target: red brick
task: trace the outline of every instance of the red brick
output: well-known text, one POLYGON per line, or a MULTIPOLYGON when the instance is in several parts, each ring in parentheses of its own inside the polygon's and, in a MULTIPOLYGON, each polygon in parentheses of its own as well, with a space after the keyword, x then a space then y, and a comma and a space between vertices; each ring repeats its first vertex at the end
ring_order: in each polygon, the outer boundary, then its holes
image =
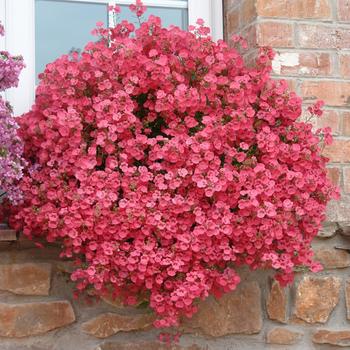
POLYGON ((257 0, 257 11, 259 16, 273 17, 296 18, 310 18, 327 19, 331 17, 331 9, 330 5, 329 0, 257 0))
POLYGON ((256 24, 251 24, 253 25, 249 26, 242 31, 242 36, 244 37, 248 44, 248 47, 252 49, 253 48, 257 46, 257 28, 256 24))
POLYGON ((332 162, 339 163, 339 162, 344 163, 349 163, 350 161, 350 140, 333 140, 332 144, 326 147, 323 153, 326 157, 330 158, 332 162))
POLYGON ((226 28, 226 32, 229 40, 230 36, 238 32, 239 26, 240 28, 239 19, 239 12, 237 8, 226 13, 226 24, 225 22, 226 28))
POLYGON ((327 105, 334 106, 341 106, 343 107, 350 106, 350 82, 332 81, 304 81, 301 86, 302 95, 306 102, 312 102, 318 99, 323 100, 327 105))
POLYGON ((331 75, 331 59, 330 54, 326 53, 304 52, 301 53, 290 51, 286 52, 281 52, 277 54, 274 60, 273 66, 275 74, 290 75, 313 76, 327 76, 331 75))
POLYGON ((318 128, 331 127, 333 136, 334 135, 339 135, 340 133, 341 118, 336 111, 330 110, 325 110, 322 116, 323 117, 317 118, 317 126, 318 128))
POLYGON ((343 123, 343 130, 342 134, 346 136, 350 136, 350 112, 344 112, 342 113, 343 123))
POLYGON ((296 91, 297 85, 297 83, 295 79, 285 79, 288 85, 288 88, 292 91, 296 91))
POLYGON ((225 10, 230 9, 238 5, 241 1, 242 0, 224 0, 224 8, 225 10))
POLYGON ((274 22, 270 21, 266 22, 258 23, 257 28, 257 44, 260 46, 285 47, 294 47, 293 30, 293 25, 288 23, 274 22))
POLYGON ((344 190, 346 193, 350 193, 350 167, 345 167, 343 170, 344 186, 344 190))
POLYGON ((232 6, 233 0, 224 0, 223 7, 224 5, 224 11, 226 11, 232 6))
POLYGON ((322 49, 331 48, 329 49, 336 48, 340 49, 343 48, 350 48, 350 30, 347 28, 332 27, 330 26, 317 24, 313 25, 309 24, 299 24, 297 28, 298 28, 298 38, 300 46, 306 48, 317 48, 322 49))
POLYGON ((256 67, 256 59, 259 53, 258 48, 253 48, 251 51, 250 49, 248 53, 244 53, 244 61, 246 66, 249 67, 256 67))
POLYGON ((340 182, 340 179, 341 169, 337 167, 331 167, 327 168, 327 175, 328 177, 335 186, 339 186, 340 182))
MULTIPOLYGON (((350 76, 350 54, 343 54, 345 55, 340 55, 340 72, 342 77, 345 78, 349 78, 350 76)), ((350 12, 350 9, 349 10, 350 12)))
POLYGON ((241 6, 239 11, 240 13, 240 22, 242 27, 250 23, 255 19, 257 15, 256 8, 255 3, 256 5, 256 0, 244 0, 241 6))
POLYGON ((349 21, 350 19, 350 0, 338 0, 338 19, 342 21, 349 21))

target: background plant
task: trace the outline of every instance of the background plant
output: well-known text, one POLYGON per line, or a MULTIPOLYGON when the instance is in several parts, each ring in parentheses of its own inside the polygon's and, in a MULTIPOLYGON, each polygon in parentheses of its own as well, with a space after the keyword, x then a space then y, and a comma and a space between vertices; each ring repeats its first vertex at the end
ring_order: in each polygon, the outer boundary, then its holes
MULTIPOLYGON (((276 269, 276 278, 283 284, 291 282, 295 268, 303 265, 315 272, 321 267, 312 261, 311 242, 322 222, 327 202, 338 195, 326 175, 326 158, 321 155, 320 135, 326 144, 332 140, 328 129, 314 133, 311 124, 297 121, 301 113, 301 99, 288 89, 286 82, 270 79, 272 50, 262 49, 254 68, 247 68, 240 53, 223 41, 213 42, 201 20, 188 32, 175 27, 162 28, 159 18, 151 16, 137 29, 127 21, 118 22, 113 29, 104 29, 100 23, 95 31, 101 38, 98 42, 89 43, 82 52, 63 56, 48 66, 40 78, 35 106, 20 121, 26 159, 36 167, 21 180, 21 189, 25 195, 25 202, 12 218, 12 223, 27 235, 33 237, 44 236, 50 242, 59 240, 63 245, 62 256, 77 258, 78 267, 72 275, 79 291, 91 287, 101 294, 111 292, 130 306, 146 299, 158 317, 154 325, 162 327, 177 325, 181 316, 191 316, 196 310, 198 301, 212 295, 218 296, 235 289, 240 279, 235 270, 237 266, 246 265, 253 269, 268 267, 276 269)), ((131 8, 140 18, 145 10, 139 1, 131 8)), ((321 104, 316 104, 309 111, 319 116, 321 104)))
MULTIPOLYGON (((0 96, 0 198, 6 194, 8 199, 14 203, 18 203, 22 198, 21 193, 17 185, 18 180, 22 177, 23 167, 25 163, 22 157, 23 145, 17 134, 18 125, 15 120, 12 114, 12 109, 9 103, 0 96)), ((12 87, 18 86, 18 78, 21 71, 24 67, 22 56, 13 56, 5 51, 0 51, 0 92, 12 87)), ((4 36, 4 27, 0 24, 0 36, 4 36)))

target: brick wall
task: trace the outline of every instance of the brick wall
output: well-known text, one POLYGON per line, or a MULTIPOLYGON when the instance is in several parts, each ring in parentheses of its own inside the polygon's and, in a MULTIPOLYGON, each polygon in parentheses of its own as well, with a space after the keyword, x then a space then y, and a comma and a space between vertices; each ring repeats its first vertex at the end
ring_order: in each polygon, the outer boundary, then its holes
MULTIPOLYGON (((240 33, 248 39, 251 49, 247 54, 255 53, 254 47, 268 45, 276 49, 277 55, 273 63, 273 70, 274 76, 288 80, 292 88, 298 92, 304 99, 306 105, 312 103, 317 99, 322 99, 326 102, 325 113, 322 119, 318 120, 318 126, 331 126, 335 137, 334 144, 327 149, 325 153, 332 159, 329 172, 332 179, 336 184, 340 185, 345 196, 350 194, 350 46, 350 0, 225 0, 225 35, 227 40, 233 33, 240 33)), ((350 212, 347 217, 339 217, 340 221, 350 220, 350 212)), ((348 206, 348 198, 343 197, 343 203, 348 206)))
POLYGON ((251 272, 241 269, 242 282, 237 290, 218 300, 210 298, 200 306, 200 310, 191 321, 185 322, 181 327, 183 334, 180 343, 169 348, 155 341, 158 331, 151 328, 152 316, 146 310, 124 308, 107 297, 98 303, 89 295, 87 304, 83 299, 75 300, 72 296, 73 285, 69 280, 70 262, 58 259, 59 247, 55 246, 40 250, 14 232, 0 227, 0 350, 197 350, 294 349, 299 350, 350 347, 350 254, 345 250, 335 248, 350 248, 350 0, 225 0, 225 34, 227 39, 232 33, 241 33, 248 39, 251 49, 246 55, 248 60, 255 55, 257 46, 272 45, 278 53, 273 63, 274 75, 288 80, 291 87, 303 96, 306 105, 318 98, 325 100, 326 110, 324 118, 318 122, 320 126, 330 125, 333 129, 336 142, 324 152, 333 160, 329 167, 329 175, 335 183, 341 186, 342 200, 329 206, 327 222, 314 243, 317 258, 325 268, 321 273, 314 275, 298 272, 293 286, 282 290, 271 278, 271 272, 251 272))

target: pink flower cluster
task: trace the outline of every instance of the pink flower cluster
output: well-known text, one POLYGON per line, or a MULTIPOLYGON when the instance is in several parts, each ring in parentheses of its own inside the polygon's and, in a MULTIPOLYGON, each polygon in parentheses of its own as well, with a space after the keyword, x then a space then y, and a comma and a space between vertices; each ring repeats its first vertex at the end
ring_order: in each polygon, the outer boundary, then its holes
POLYGON ((0 51, 0 92, 11 87, 15 87, 18 85, 19 77, 20 73, 24 67, 23 58, 20 56, 14 56, 10 55, 7 51, 0 51))
MULTIPOLYGON (((10 105, 0 97, 0 195, 6 194, 8 199, 14 203, 18 203, 21 199, 21 193, 17 185, 18 180, 22 177, 22 171, 25 163, 21 156, 23 151, 23 145, 17 134, 18 126, 12 114, 12 110, 10 105)), ((0 91, 4 91, 6 88, 17 86, 18 82, 18 77, 24 66, 22 58, 11 56, 8 52, 0 51, 0 91)), ((4 35, 4 28, 0 23, 0 35, 4 35)))
POLYGON ((139 18, 146 12, 146 8, 143 4, 141 0, 136 0, 136 4, 132 4, 129 6, 131 11, 135 13, 138 18, 139 18))
POLYGON ((316 270, 320 267, 312 261, 311 241, 321 226, 327 202, 337 193, 326 176, 326 159, 321 155, 318 136, 312 132, 312 125, 297 121, 301 113, 301 99, 288 89, 285 82, 272 80, 269 75, 272 52, 267 49, 262 50, 255 68, 247 68, 238 51, 223 41, 214 42, 205 34, 209 31, 199 23, 195 33, 184 31, 176 27, 162 28, 159 18, 152 16, 136 30, 131 23, 123 21, 111 29, 97 28, 102 40, 89 43, 81 54, 65 55, 49 65, 41 76, 35 105, 20 121, 26 159, 37 166, 21 180, 21 188, 25 195, 25 201, 11 221, 28 236, 44 236, 50 242, 58 240, 63 243, 62 256, 75 257, 79 266, 71 276, 80 291, 92 286, 99 294, 111 292, 130 306, 146 299, 158 317, 155 326, 162 327, 177 325, 181 316, 191 317, 196 310, 198 301, 212 295, 218 296, 235 289, 240 280, 235 268, 246 264, 252 269, 271 267, 277 271, 277 277, 283 284, 292 281, 294 267, 303 266, 316 270))

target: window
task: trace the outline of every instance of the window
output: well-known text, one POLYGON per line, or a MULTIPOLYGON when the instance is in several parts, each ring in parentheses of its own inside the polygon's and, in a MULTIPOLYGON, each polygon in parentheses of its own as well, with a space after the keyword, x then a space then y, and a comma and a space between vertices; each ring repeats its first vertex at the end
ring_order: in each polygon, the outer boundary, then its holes
POLYGON ((82 49, 89 40, 94 40, 90 32, 95 26, 97 21, 107 22, 108 4, 80 2, 72 1, 71 2, 61 1, 35 0, 35 72, 36 76, 43 71, 47 63, 51 62, 62 54, 67 53, 75 49, 82 49))
MULTIPOLYGON (((45 65, 61 55, 75 49, 82 49, 87 42, 93 38, 90 33, 97 21, 108 22, 108 4, 118 4, 122 10, 120 18, 134 21, 128 7, 134 0, 25 0, 0 0, 0 19, 5 26, 6 34, 5 38, 0 38, 0 50, 7 50, 14 54, 22 54, 26 64, 26 68, 21 74, 19 88, 6 90, 6 97, 14 107, 14 112, 17 116, 29 110, 34 100, 34 94, 37 74, 44 70, 45 65)), ((215 40, 223 38, 222 0, 143 0, 148 9, 145 15, 152 14, 162 17, 162 21, 165 26, 173 24, 185 29, 196 22, 197 18, 203 18, 208 26, 212 28, 212 35, 215 40)))

